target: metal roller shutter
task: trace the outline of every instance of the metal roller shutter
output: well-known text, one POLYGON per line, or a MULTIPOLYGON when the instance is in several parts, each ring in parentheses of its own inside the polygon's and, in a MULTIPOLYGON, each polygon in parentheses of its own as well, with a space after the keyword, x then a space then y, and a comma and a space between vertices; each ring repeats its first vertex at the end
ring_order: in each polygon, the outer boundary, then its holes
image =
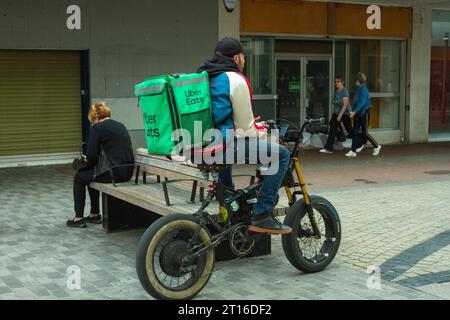
POLYGON ((32 155, 73 152, 79 150, 81 139, 81 112, 80 53, 75 51, 45 51, 23 50, 0 50, 0 156, 32 155))

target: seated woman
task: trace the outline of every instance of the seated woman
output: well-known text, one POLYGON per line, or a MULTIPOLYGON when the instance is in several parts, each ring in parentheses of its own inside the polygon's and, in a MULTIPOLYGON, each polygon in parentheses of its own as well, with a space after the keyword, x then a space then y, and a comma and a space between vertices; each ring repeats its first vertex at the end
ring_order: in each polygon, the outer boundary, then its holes
POLYGON ((67 221, 67 226, 85 228, 86 222, 97 223, 101 223, 102 219, 100 214, 99 205, 99 191, 89 187, 89 183, 94 182, 111 183, 112 179, 110 170, 111 166, 125 165, 130 163, 130 166, 119 167, 114 169, 114 177, 116 182, 124 182, 130 180, 133 174, 134 155, 130 136, 125 126, 121 123, 114 120, 110 119, 111 111, 104 103, 99 103, 91 106, 88 117, 92 125, 89 138, 86 156, 87 167, 77 171, 74 178, 73 188, 75 219, 67 221), (86 194, 86 186, 88 189, 91 205, 90 215, 84 219, 84 210, 86 194), (104 151, 107 161, 99 161, 100 156, 104 151))

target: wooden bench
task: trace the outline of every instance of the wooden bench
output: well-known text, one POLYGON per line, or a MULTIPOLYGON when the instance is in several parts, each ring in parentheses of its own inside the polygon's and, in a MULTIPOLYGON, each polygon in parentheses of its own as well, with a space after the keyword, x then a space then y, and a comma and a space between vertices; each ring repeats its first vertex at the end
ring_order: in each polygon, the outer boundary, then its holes
MULTIPOLYGON (((102 202, 103 226, 107 232, 110 232, 126 228, 139 227, 142 221, 136 216, 148 215, 154 217, 150 221, 155 220, 161 216, 176 213, 192 214, 200 207, 200 203, 195 203, 195 192, 198 186, 204 188, 209 181, 206 181, 196 168, 186 168, 187 166, 175 163, 161 157, 139 154, 143 151, 136 151, 135 178, 128 182, 119 184, 91 183, 91 187, 101 192, 102 196, 102 202), (170 182, 170 193, 168 186, 170 182)), ((210 210, 218 212, 212 203, 210 210)))
MULTIPOLYGON (((169 207, 165 202, 162 184, 158 182, 157 177, 148 177, 146 183, 142 183, 136 184, 132 181, 115 185, 95 182, 90 184, 91 187, 101 192, 102 198, 102 204, 103 226, 107 232, 138 227, 147 227, 149 223, 142 222, 142 214, 150 217, 150 223, 162 216, 177 213, 193 214, 200 206, 199 202, 191 202, 189 197, 191 190, 190 185, 183 181, 175 182, 170 185, 170 192, 171 204, 169 207)), ((219 212, 217 203, 213 202, 208 208, 209 212, 212 214, 219 212)))
MULTIPOLYGON (((176 213, 182 213, 191 214, 198 210, 203 199, 203 190, 209 187, 212 181, 208 176, 203 175, 196 166, 183 163, 178 163, 161 156, 149 155, 145 149, 141 148, 136 150, 135 163, 135 178, 129 182, 117 184, 108 184, 95 182, 90 184, 91 187, 101 192, 104 216, 109 214, 115 209, 104 202, 110 198, 114 198, 145 210, 155 213, 160 216, 176 213), (200 188, 200 193, 199 202, 196 202, 196 188, 200 188), (142 179, 140 174, 142 171, 142 179)), ((218 203, 213 201, 208 207, 208 211, 212 214, 218 214, 219 210, 218 203)), ((279 204, 276 209, 276 214, 280 216, 285 214, 286 205, 279 204)), ((107 231, 112 231, 113 228, 106 223, 113 222, 113 217, 105 222, 104 226, 107 231)), ((251 175, 235 175, 233 176, 250 176, 250 183, 253 183, 255 178, 251 175)))
POLYGON ((204 196, 204 189, 209 187, 212 182, 212 180, 202 174, 196 166, 181 162, 172 161, 166 157, 162 156, 149 155, 146 149, 140 148, 136 150, 135 160, 136 166, 136 176, 135 184, 138 184, 138 179, 141 169, 143 172, 143 182, 145 185, 147 174, 152 175, 157 177, 157 182, 162 184, 165 201, 168 206, 171 205, 169 192, 168 191, 168 184, 184 181, 192 181, 192 187, 191 191, 190 202, 194 204, 197 188, 200 188, 200 195, 199 200, 203 202, 204 196), (161 182, 161 177, 164 177, 164 181, 161 182))

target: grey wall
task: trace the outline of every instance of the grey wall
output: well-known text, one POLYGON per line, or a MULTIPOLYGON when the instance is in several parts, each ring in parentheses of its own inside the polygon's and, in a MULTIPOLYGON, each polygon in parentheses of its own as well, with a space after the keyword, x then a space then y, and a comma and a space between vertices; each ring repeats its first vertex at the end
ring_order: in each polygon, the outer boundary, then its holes
POLYGON ((143 126, 133 93, 133 86, 149 76, 177 72, 192 72, 206 59, 210 57, 218 36, 218 1, 206 0, 88 0, 0 0, 0 49, 72 49, 77 50, 90 49, 90 65, 91 97, 93 101, 105 100, 112 106, 113 118, 123 121, 131 131, 141 130, 143 126), (66 21, 68 16, 66 12, 67 6, 76 4, 81 7, 82 30, 67 30, 66 21))
POLYGON ((431 8, 418 6, 413 8, 413 33, 410 42, 410 75, 409 100, 410 108, 407 129, 409 143, 419 143, 428 141, 429 121, 429 106, 430 84, 431 46, 432 12, 431 8))

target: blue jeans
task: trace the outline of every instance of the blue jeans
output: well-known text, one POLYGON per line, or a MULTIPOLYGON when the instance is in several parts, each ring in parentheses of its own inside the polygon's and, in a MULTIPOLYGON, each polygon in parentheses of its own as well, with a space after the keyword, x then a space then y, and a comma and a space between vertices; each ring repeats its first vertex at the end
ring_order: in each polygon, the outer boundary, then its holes
POLYGON ((352 151, 356 153, 356 149, 364 145, 369 141, 373 146, 374 148, 378 148, 378 144, 374 138, 368 132, 368 127, 370 120, 370 110, 367 110, 361 117, 355 116, 353 132, 352 145, 352 151), (362 132, 359 135, 359 127, 361 127, 362 132))
POLYGON ((367 140, 367 118, 365 113, 361 114, 363 115, 356 114, 354 118, 353 132, 352 143, 352 151, 355 152, 359 145, 360 146, 366 144, 367 140), (361 135, 359 138, 359 131, 361 128, 361 135), (361 141, 358 140, 361 139, 361 141))
MULTIPOLYGON (((244 154, 244 150, 236 150, 236 147, 231 150, 227 150, 227 152, 234 152, 234 159, 238 159, 238 152, 240 153, 241 159, 245 159, 245 164, 265 164, 260 156, 260 150, 268 150, 267 155, 271 159, 270 166, 277 164, 278 168, 277 173, 263 176, 261 188, 256 202, 253 206, 253 214, 269 214, 274 210, 276 198, 279 189, 282 185, 284 178, 290 162, 290 153, 284 146, 255 138, 247 138, 245 141, 245 156, 244 154), (256 163, 251 163, 249 162, 256 158, 256 163)), ((234 185, 232 179, 232 165, 227 162, 229 164, 225 170, 221 172, 219 177, 222 184, 229 187, 234 188, 234 185)))

